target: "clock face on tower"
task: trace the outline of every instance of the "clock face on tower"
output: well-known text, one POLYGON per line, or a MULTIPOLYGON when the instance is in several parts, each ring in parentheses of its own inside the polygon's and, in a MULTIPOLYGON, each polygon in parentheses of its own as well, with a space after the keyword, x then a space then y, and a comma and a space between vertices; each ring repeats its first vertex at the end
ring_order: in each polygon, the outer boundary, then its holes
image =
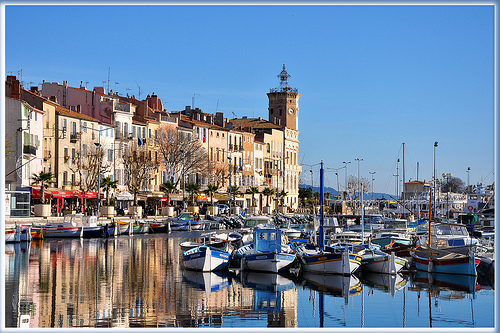
POLYGON ((294 111, 291 107, 288 111, 291 116, 294 112, 294 111))

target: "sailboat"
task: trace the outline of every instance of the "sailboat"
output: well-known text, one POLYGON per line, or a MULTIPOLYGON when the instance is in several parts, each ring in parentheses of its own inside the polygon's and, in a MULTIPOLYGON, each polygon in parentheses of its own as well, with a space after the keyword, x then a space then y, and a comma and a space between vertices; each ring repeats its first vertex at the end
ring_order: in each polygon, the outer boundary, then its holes
MULTIPOLYGON (((431 230, 432 226, 431 220, 433 215, 430 213, 428 227, 429 227, 428 236, 429 241, 428 246, 423 246, 417 247, 411 250, 410 253, 413 258, 415 265, 418 270, 434 273, 460 274, 477 276, 476 266, 480 264, 480 259, 475 257, 474 251, 469 251, 469 253, 457 253, 435 248, 432 247, 432 234, 431 230)), ((430 201, 431 213, 432 211, 432 192, 430 192, 430 201)))
POLYGON ((324 174, 323 161, 321 161, 320 176, 320 214, 319 243, 317 247, 315 244, 308 244, 302 245, 296 248, 298 258, 300 259, 301 269, 307 272, 329 273, 346 275, 350 275, 356 271, 360 266, 362 257, 350 251, 349 246, 338 246, 325 249, 324 214, 324 174))

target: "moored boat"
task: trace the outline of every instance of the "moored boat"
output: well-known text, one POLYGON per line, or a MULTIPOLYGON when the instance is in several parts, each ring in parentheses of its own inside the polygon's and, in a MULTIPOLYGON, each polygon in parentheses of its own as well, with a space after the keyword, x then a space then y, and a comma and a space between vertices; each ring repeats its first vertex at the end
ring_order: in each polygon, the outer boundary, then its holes
POLYGON ((260 224, 255 226, 253 234, 253 242, 252 246, 248 245, 238 250, 241 256, 240 266, 241 270, 249 270, 271 272, 275 273, 289 269, 295 259, 296 255, 292 252, 290 247, 282 244, 282 234, 280 229, 271 224, 260 224))
POLYGON ((230 254, 226 251, 205 245, 202 245, 183 252, 183 263, 185 268, 199 271, 208 272, 218 270, 223 270, 228 268, 229 264, 229 260, 230 254))
POLYGON ((32 225, 32 231, 37 232, 42 230, 44 238, 81 238, 83 234, 83 227, 76 226, 73 222, 49 222, 43 225, 32 225))

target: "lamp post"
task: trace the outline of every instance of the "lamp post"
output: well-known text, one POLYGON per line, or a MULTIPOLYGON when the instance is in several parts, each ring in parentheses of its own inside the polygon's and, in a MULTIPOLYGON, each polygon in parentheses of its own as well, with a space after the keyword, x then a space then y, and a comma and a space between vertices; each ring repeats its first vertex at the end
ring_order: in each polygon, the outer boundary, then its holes
POLYGON ((347 162, 345 161, 341 163, 345 164, 345 187, 346 195, 347 197, 348 188, 347 184, 348 170, 348 164, 352 163, 351 162, 347 162))
POLYGON ((469 181, 470 167, 468 167, 466 173, 467 171, 467 193, 469 193, 469 189, 470 189, 469 181))
POLYGON ((339 183, 338 172, 335 172, 335 173, 337 180, 337 199, 339 199, 340 193, 339 187, 339 183))
POLYGON ((374 196, 373 192, 374 193, 373 183, 374 185, 374 179, 373 175, 377 172, 369 172, 372 176, 372 203, 373 205, 374 196))
POLYGON ((357 187, 359 194, 359 198, 361 198, 361 194, 360 189, 361 191, 360 184, 360 161, 363 161, 363 159, 357 158, 354 160, 357 161, 358 167, 357 183, 357 187))

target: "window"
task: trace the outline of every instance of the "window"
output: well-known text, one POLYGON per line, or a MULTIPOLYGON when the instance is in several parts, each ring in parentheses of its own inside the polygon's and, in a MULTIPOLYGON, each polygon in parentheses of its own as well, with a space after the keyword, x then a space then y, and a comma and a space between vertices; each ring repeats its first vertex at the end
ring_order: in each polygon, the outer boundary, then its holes
POLYGON ((83 133, 87 133, 87 122, 82 122, 82 126, 81 124, 82 129, 81 129, 83 133))
POLYGON ((76 131, 77 125, 77 123, 73 121, 71 123, 71 135, 74 135, 72 136, 76 135, 77 129, 76 131))
POLYGON ((113 151, 112 149, 108 149, 108 160, 109 162, 113 161, 113 151))
POLYGON ((61 126, 63 131, 66 131, 67 129, 67 119, 62 119, 61 122, 61 126))
POLYGON ((63 174, 63 185, 67 185, 68 174, 67 171, 64 171, 63 174))

